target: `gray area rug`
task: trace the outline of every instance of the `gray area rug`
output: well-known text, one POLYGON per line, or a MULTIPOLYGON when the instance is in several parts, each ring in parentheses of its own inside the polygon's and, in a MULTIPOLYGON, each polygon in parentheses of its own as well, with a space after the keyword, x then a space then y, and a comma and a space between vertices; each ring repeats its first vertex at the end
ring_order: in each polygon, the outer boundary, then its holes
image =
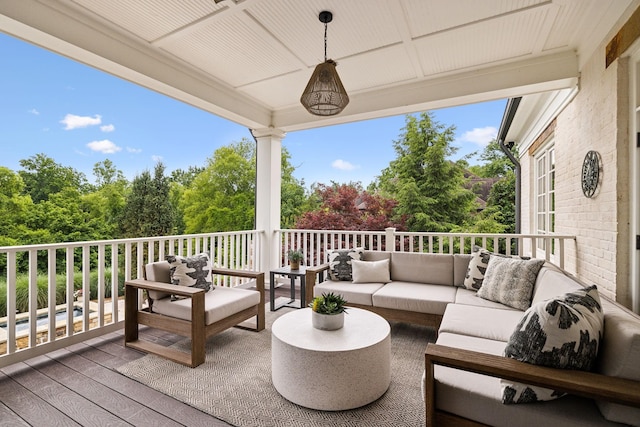
MULTIPOLYGON (((401 323, 391 322, 391 384, 386 393, 378 400, 361 408, 345 411, 327 412, 308 409, 289 402, 276 391, 271 382, 271 325, 276 318, 292 309, 284 308, 276 312, 267 311, 267 328, 259 333, 234 327, 207 340, 207 355, 205 363, 194 369, 174 363, 153 355, 148 355, 117 368, 121 373, 161 392, 235 426, 359 426, 379 427, 384 426, 423 426, 425 416, 424 405, 421 395, 421 379, 424 368, 424 351, 427 343, 435 340, 435 331, 429 328, 401 323)), ((186 349, 187 339, 175 346, 186 349)))

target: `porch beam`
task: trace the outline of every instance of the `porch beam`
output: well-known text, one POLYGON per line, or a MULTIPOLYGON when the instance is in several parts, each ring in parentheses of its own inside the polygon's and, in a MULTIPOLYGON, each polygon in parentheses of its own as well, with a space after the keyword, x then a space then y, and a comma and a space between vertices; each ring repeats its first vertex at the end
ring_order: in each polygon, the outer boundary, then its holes
POLYGON ((273 122, 275 127, 290 131, 312 128, 314 120, 320 126, 334 125, 348 122, 450 107, 519 96, 535 93, 577 87, 579 74, 577 54, 572 51, 567 51, 480 69, 475 69, 431 79, 412 80, 403 85, 391 87, 371 93, 350 93, 350 103, 341 114, 328 118, 324 117, 310 118, 307 112, 296 107, 274 113, 273 122))

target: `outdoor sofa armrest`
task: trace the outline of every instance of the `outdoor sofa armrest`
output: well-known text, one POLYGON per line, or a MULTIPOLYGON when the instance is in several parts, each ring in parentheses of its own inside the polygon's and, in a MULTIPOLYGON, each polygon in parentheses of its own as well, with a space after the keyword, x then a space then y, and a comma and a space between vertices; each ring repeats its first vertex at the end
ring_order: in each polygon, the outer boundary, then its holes
POLYGON ((559 369, 533 365, 505 357, 429 343, 426 348, 425 357, 426 380, 425 385, 426 426, 434 426, 435 414, 435 390, 434 365, 440 365, 463 370, 552 389, 589 398, 608 401, 625 405, 640 407, 640 381, 636 381, 613 377, 591 372, 559 369))
POLYGON ((143 279, 134 279, 125 282, 125 286, 133 287, 140 289, 157 291, 186 297, 192 297, 199 292, 204 292, 204 289, 185 286, 178 286, 171 284, 143 279))
POLYGON ((306 267, 305 278, 305 289, 306 297, 305 306, 311 302, 313 298, 313 289, 316 283, 321 283, 324 279, 324 272, 329 269, 330 263, 326 263, 316 266, 310 266, 306 267))

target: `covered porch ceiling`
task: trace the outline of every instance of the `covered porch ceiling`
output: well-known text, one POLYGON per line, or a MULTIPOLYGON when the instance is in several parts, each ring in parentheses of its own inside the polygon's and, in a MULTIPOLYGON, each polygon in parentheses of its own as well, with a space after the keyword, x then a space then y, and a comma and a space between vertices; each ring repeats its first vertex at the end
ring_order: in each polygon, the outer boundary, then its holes
POLYGON ((0 2, 0 31, 4 32, 187 103, 252 129, 274 128, 291 131, 576 87, 582 60, 590 56, 621 16, 627 15, 635 0, 275 0, 9 0, 0 2), (317 17, 321 10, 331 10, 334 20, 328 25, 328 57, 338 61, 338 72, 352 101, 341 114, 331 117, 314 117, 303 108, 298 100, 315 66, 324 60, 324 27, 317 17))

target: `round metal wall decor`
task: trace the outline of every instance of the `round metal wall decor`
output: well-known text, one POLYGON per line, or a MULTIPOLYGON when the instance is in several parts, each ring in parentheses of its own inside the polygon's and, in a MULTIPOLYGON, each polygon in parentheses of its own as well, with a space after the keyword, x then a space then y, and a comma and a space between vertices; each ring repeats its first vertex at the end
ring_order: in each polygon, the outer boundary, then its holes
POLYGON ((598 152, 592 150, 587 153, 584 159, 582 170, 582 191, 587 198, 593 197, 598 186, 600 174, 600 156, 598 152))

